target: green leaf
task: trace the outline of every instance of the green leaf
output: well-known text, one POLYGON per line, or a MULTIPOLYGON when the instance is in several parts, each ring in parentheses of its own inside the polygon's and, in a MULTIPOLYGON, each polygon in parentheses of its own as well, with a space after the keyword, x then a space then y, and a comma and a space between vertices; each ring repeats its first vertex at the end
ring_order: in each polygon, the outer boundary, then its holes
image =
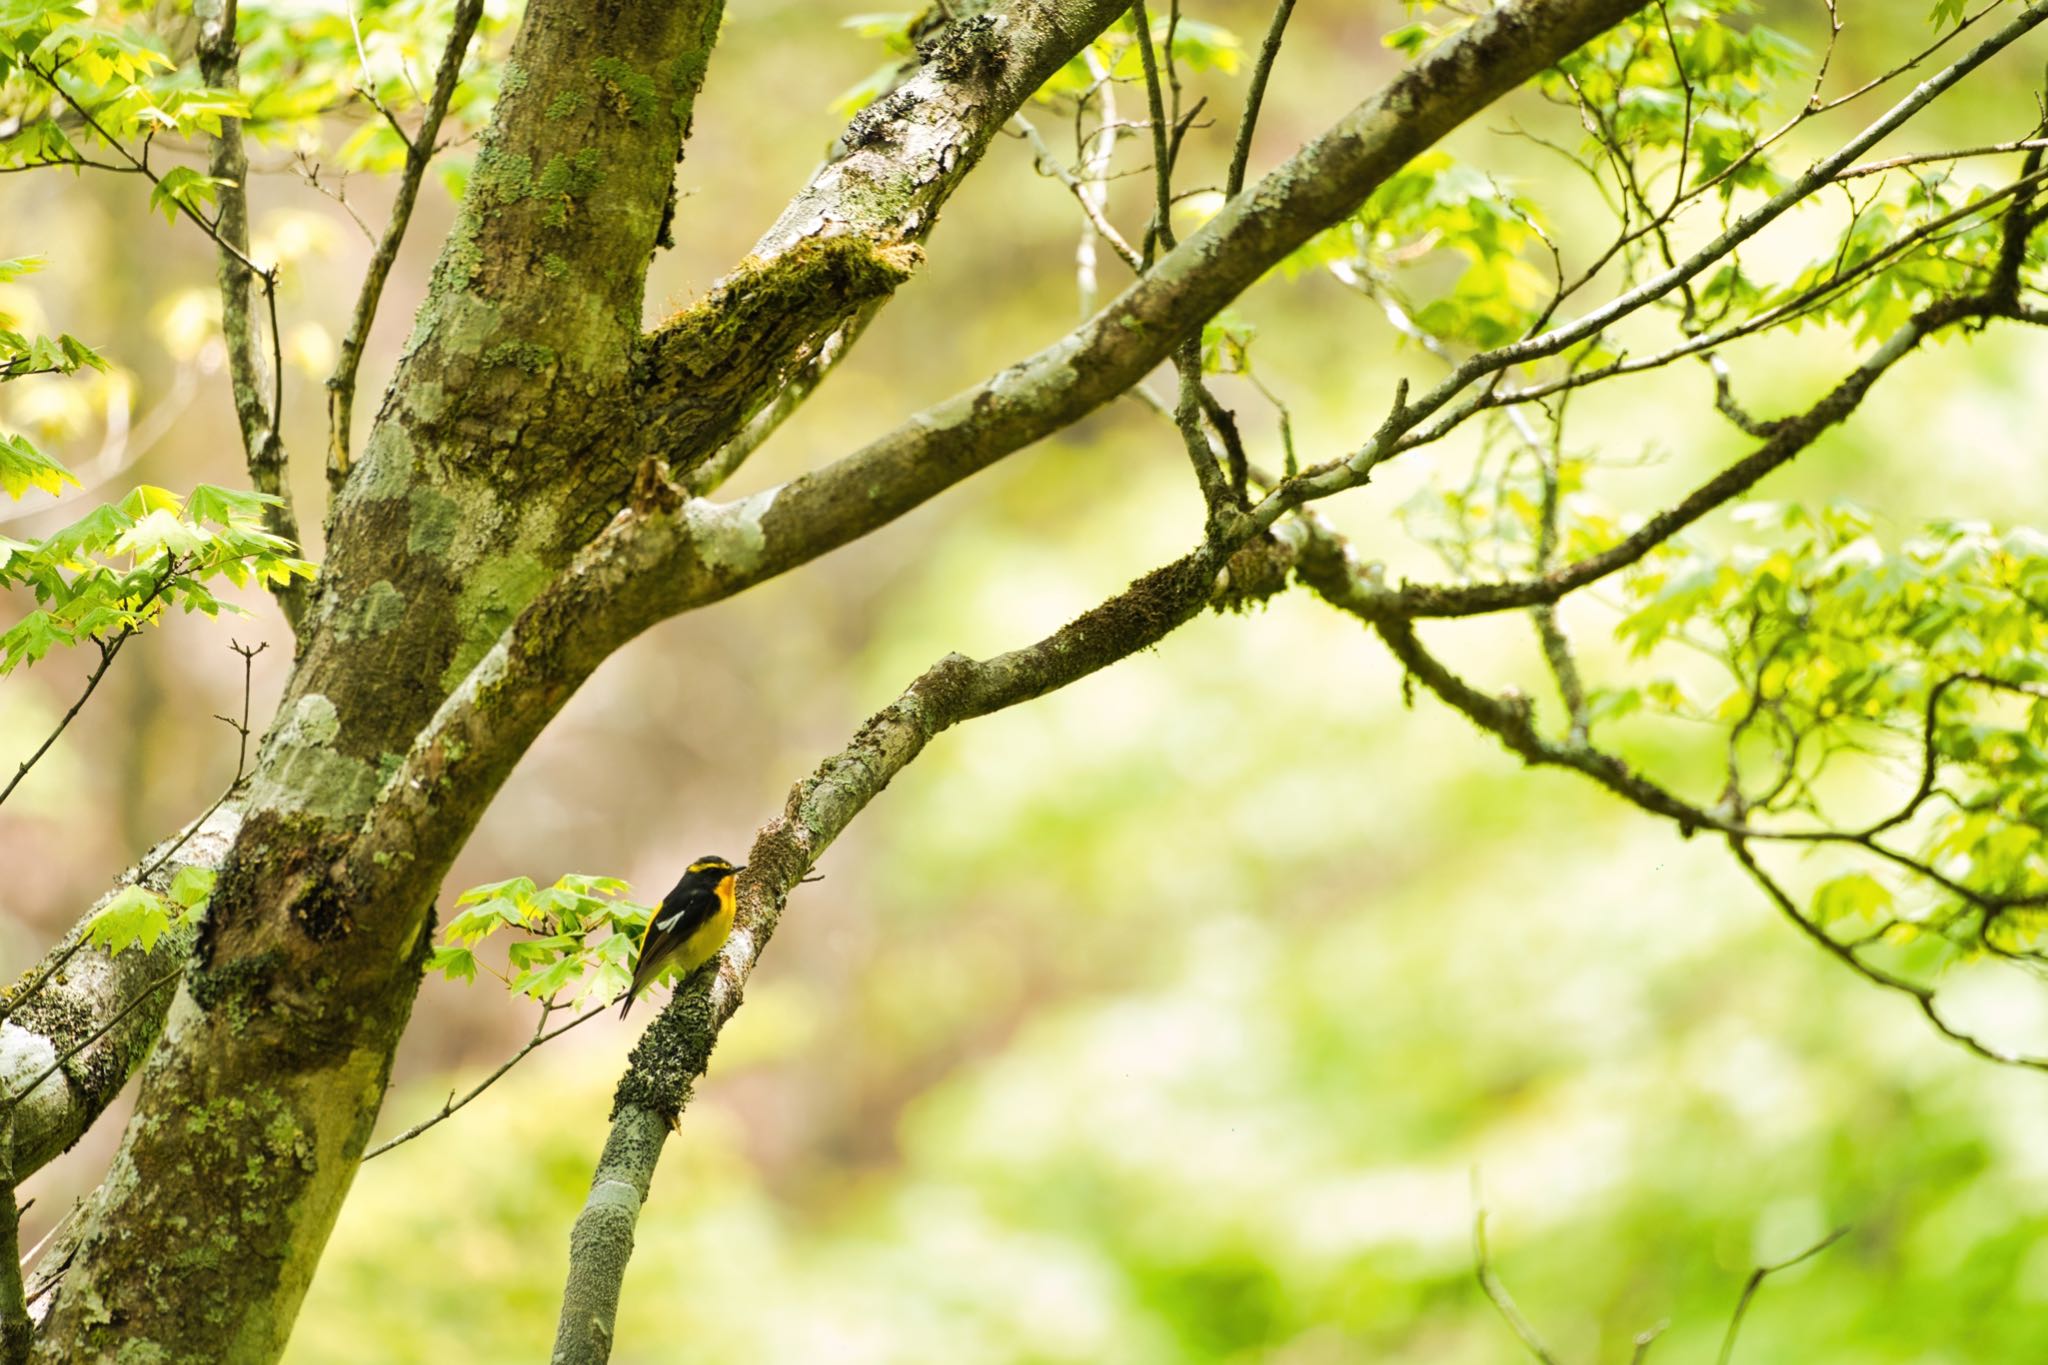
POLYGON ((441 973, 446 979, 473 982, 477 976, 478 965, 473 952, 466 947, 443 945, 435 948, 429 960, 427 970, 441 973))
POLYGON ((167 222, 174 222, 181 210, 203 219, 205 210, 214 204, 218 181, 189 166, 177 166, 167 171, 153 188, 150 197, 151 206, 164 214, 167 222))
POLYGON ((13 627, 0 636, 0 675, 4 675, 22 662, 32 664, 41 660, 54 646, 73 644, 73 632, 49 610, 39 609, 31 612, 13 627))
POLYGON ((165 553, 181 557, 195 556, 213 543, 213 538, 202 528, 182 520, 173 511, 160 509, 148 513, 121 535, 112 548, 115 554, 132 556, 139 561, 152 559, 165 553))
POLYGON ((225 527, 243 524, 261 524, 265 507, 282 505, 282 498, 250 491, 230 489, 204 483, 195 485, 185 501, 185 516, 194 521, 212 521, 225 527))
POLYGON ((60 464, 41 453, 22 436, 0 431, 0 487, 10 498, 19 500, 31 487, 53 495, 60 492, 65 484, 78 484, 77 478, 60 464))
POLYGON ((88 932, 88 943, 117 955, 138 942, 146 953, 172 924, 173 916, 165 901, 146 887, 132 884, 121 889, 93 919, 88 932))
POLYGON ((212 893, 218 875, 214 869, 191 865, 180 867, 173 877, 168 889, 170 899, 184 909, 194 911, 202 909, 212 893))
POLYGON ((523 876, 473 887, 458 895, 456 904, 468 905, 501 898, 520 900, 531 898, 536 892, 536 885, 531 878, 523 876))
POLYGON ((1890 888, 1867 873, 1858 872, 1840 876, 1822 884, 1814 893, 1812 914, 1816 923, 1825 926, 1843 920, 1874 921, 1894 905, 1894 895, 1890 888))
POLYGON ((114 504, 103 504, 48 537, 43 542, 43 552, 60 560, 69 561, 108 550, 135 521, 114 504))

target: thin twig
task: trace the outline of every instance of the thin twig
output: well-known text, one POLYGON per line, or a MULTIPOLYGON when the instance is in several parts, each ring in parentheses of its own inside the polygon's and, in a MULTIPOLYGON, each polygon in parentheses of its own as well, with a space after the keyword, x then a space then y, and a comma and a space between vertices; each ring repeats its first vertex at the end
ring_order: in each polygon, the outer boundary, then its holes
MULTIPOLYGON (((231 391, 252 487, 275 500, 264 509, 266 529, 297 544, 299 532, 288 479, 288 456, 281 437, 284 368, 277 305, 277 267, 256 267, 249 254, 248 164, 240 120, 223 117, 210 146, 208 168, 219 206, 216 220, 208 225, 186 206, 188 215, 203 224, 219 248, 218 281, 231 391), (260 280, 269 333, 269 395, 264 397, 258 346, 260 330, 252 316, 251 282, 260 280)), ((200 20, 199 52, 201 78, 208 86, 229 90, 239 88, 239 49, 236 42, 237 0, 208 0, 194 10, 200 20)), ((289 581, 268 585, 293 631, 298 631, 308 599, 303 584, 289 581)))
MULTIPOLYGON (((125 643, 140 630, 140 621, 125 625, 110 641, 93 640, 101 655, 100 662, 89 677, 81 694, 35 751, 21 764, 4 789, 0 789, 0 803, 4 803, 31 769, 42 759, 91 697, 125 643)), ((146 611, 164 592, 183 567, 182 562, 174 556, 168 561, 163 575, 135 609, 138 616, 146 611)))
POLYGON ((460 1110, 480 1095, 538 1047, 607 1012, 611 1002, 592 1009, 551 1031, 545 1027, 553 1012, 566 1007, 544 1002, 534 1033, 523 1046, 469 1091, 459 1096, 452 1092, 438 1112, 367 1151, 361 1160, 367 1161, 415 1138, 460 1110))
POLYGON ((159 990, 174 983, 183 975, 185 968, 181 961, 176 967, 153 980, 129 999, 127 1003, 84 1038, 56 1058, 53 1062, 0 1105, 0 1121, 10 1122, 13 1111, 46 1080, 57 1073, 81 1053, 107 1035, 159 990))
POLYGON ((1247 173, 1253 139, 1270 75, 1280 50, 1295 0, 1279 0, 1252 72, 1224 190, 1225 198, 1234 198, 1243 188, 1247 173))
POLYGON ((190 840, 193 835, 211 819, 241 785, 245 778, 248 746, 251 734, 250 717, 253 665, 253 658, 268 648, 268 642, 263 642, 252 649, 231 640, 230 648, 244 660, 244 695, 240 722, 226 716, 214 716, 237 731, 239 737, 238 758, 234 777, 213 804, 196 820, 190 823, 172 844, 147 868, 136 877, 137 883, 144 883, 169 862, 170 858, 190 840))
POLYGON ((1544 1365, 1559 1365, 1558 1360, 1517 1307, 1508 1291, 1492 1268, 1485 1230, 1487 1214, 1483 1201, 1479 1172, 1476 1167, 1470 1175, 1474 1213, 1472 1235, 1475 1263, 1475 1276, 1483 1292, 1530 1354, 1544 1365))
POLYGON ((1090 192, 1090 186, 1082 181, 1053 154, 1034 125, 1020 113, 1012 117, 1011 122, 1030 145, 1039 171, 1056 179, 1073 194, 1095 232, 1135 272, 1143 269, 1140 255, 1105 217, 1101 204, 1090 192))
MULTIPOLYGON (((408 227, 424 174, 434 155, 439 132, 460 77, 461 68, 482 14, 484 0, 460 0, 456 7, 449 36, 438 66, 432 95, 417 133, 410 137, 400 134, 408 149, 390 217, 368 265, 333 374, 327 381, 330 431, 327 466, 331 495, 337 493, 349 470, 353 402, 362 355, 381 300, 381 296, 408 227)), ((373 93, 366 89, 365 96, 381 109, 373 93)), ((355 25, 353 7, 349 19, 355 25)))
POLYGON ((10 994, 0 1003, 0 1023, 3 1023, 30 1000, 87 945, 88 936, 81 928, 69 944, 44 964, 41 970, 17 991, 10 994))
POLYGON ((1845 1226, 1836 1229, 1811 1246, 1790 1258, 1773 1264, 1759 1266, 1753 1270, 1747 1279, 1729 1324, 1717 1359, 1719 1365, 1729 1365, 1744 1317, 1755 1294, 1769 1276, 1794 1267, 1818 1255, 1846 1236, 1850 1229, 1845 1226))
POLYGON ((2011 141, 1936 152, 1906 154, 1887 159, 1857 164, 1840 171, 1835 177, 1837 182, 1926 163, 1949 162, 1966 158, 2043 149, 2048 147, 2048 139, 2031 137, 2011 141))

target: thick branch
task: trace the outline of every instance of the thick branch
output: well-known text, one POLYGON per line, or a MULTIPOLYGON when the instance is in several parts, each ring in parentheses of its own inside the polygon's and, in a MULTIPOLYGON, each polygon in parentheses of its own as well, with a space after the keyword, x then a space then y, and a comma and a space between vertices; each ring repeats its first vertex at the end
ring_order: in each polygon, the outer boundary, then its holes
POLYGON ((998 131, 1051 76, 1114 20, 1125 6, 1115 0, 1018 0, 999 9, 956 19, 920 48, 922 64, 911 77, 852 119, 832 158, 793 199, 739 268, 704 299, 667 322, 650 337, 642 369, 643 453, 663 455, 679 472, 692 471, 738 434, 755 413, 810 372, 829 339, 847 329, 907 279, 946 199, 979 162, 998 131))
POLYGON ((980 662, 954 653, 939 661, 791 792, 783 813, 758 832, 739 886, 739 920, 714 972, 703 973, 680 989, 637 1044, 615 1100, 611 1131, 586 1204, 571 1233, 571 1263, 553 1360, 559 1365, 591 1365, 608 1359, 621 1279, 631 1253, 634 1228, 667 1132, 705 1069, 719 1032, 740 1004, 744 986, 780 918, 787 896, 839 834, 935 736, 954 725, 1041 696, 1150 646, 1197 612, 1214 590, 1217 562, 1203 549, 1134 582, 1127 590, 1034 645, 980 662))
POLYGON ((1056 343, 934 407, 825 468, 737 504, 690 503, 664 525, 649 523, 637 532, 647 574, 632 586, 642 625, 730 594, 860 538, 1015 451, 1070 423, 1129 389, 1209 317, 1320 229, 1342 217, 1406 161, 1531 74, 1630 12, 1629 0, 1535 0, 1496 11, 1403 73, 1285 165, 1236 199, 1097 315, 1056 343))
POLYGON ((0 1365, 21 1365, 28 1360, 33 1344, 33 1322, 29 1313, 22 1274, 19 1238, 20 1212, 16 1197, 17 1182, 12 1165, 12 1129, 0 1120, 0 1365))

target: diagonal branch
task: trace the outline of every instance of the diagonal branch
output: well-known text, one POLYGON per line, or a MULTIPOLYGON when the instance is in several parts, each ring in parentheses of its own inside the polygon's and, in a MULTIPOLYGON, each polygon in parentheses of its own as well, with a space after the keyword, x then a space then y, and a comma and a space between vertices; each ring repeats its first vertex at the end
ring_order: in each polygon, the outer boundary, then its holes
MULTIPOLYGON (((165 987, 182 969, 193 942, 192 929, 165 932, 150 949, 135 948, 116 954, 85 945, 97 904, 27 978, 0 997, 0 1091, 8 1095, 16 1176, 31 1174, 75 1142, 122 1089, 160 1035, 173 992, 165 987)), ((217 809, 186 839, 178 865, 219 868, 242 822, 239 808, 232 803, 217 809)), ((176 868, 163 867, 145 883, 162 894, 176 868)), ((138 866, 158 861, 153 850, 138 866)))
MULTIPOLYGON (((2005 1052, 1948 1022, 1940 1012, 1936 990, 1866 961, 1856 943, 1840 941, 1805 913, 1752 856, 1750 840, 1853 845, 1904 868, 1990 913, 2001 907, 2000 898, 1975 891, 1930 864, 1882 844, 1874 837, 1883 822, 1868 831, 1781 830, 1751 826, 1740 809, 1697 806, 1636 772, 1620 759, 1582 742, 1557 743, 1544 737, 1534 725, 1528 700, 1515 694, 1495 696, 1472 685, 1421 646, 1410 619, 1383 611, 1377 594, 1337 536, 1305 518, 1306 540, 1295 564, 1300 578, 1328 602, 1367 621, 1408 674, 1531 765, 1573 769, 1645 811, 1671 819, 1685 838, 1705 829, 1724 836, 1734 857, 1785 917, 1816 945, 1875 985, 1908 995, 1936 1030, 1982 1058, 2012 1066, 2048 1071, 2048 1057, 2005 1052)), ((2023 684, 1996 683, 2030 694, 2023 684)))
MULTIPOLYGON (((1629 0, 1534 0, 1495 11, 1401 74, 1283 166, 1235 199, 1094 317, 1052 345, 913 417, 859 450, 793 481, 735 504, 686 503, 676 517, 645 519, 635 533, 646 580, 631 584, 641 625, 730 595, 872 532, 977 472, 1123 394, 1222 307, 1318 231, 1345 215, 1409 159, 1539 69, 1630 12, 1629 0)), ((1270 528, 1296 492, 1316 486, 1301 481, 1276 494, 1259 525, 1270 528)))
POLYGON ((1226 196, 1233 197, 1242 190, 1246 178, 1253 139, 1269 79, 1277 58, 1296 0, 1278 0, 1248 85, 1244 110, 1240 120, 1225 188, 1226 196))
POLYGON ((1845 1226, 1835 1229, 1820 1240, 1789 1258, 1778 1262, 1756 1266, 1747 1278, 1725 1333, 1717 1359, 1717 1365, 1730 1365, 1741 1326, 1749 1305, 1765 1280, 1770 1276, 1793 1268, 1818 1255, 1846 1236, 1850 1229, 1845 1226))
MULTIPOLYGON (((1506 582, 1436 585, 1407 585, 1378 592, 1376 610, 1406 617, 1458 617, 1484 614, 1549 604, 1636 563, 1704 516, 1744 495, 1761 480, 1811 447, 1828 430, 1846 420, 1888 370, 1912 353, 1924 339, 1957 322, 2000 315, 1999 303, 1985 295, 1942 299, 1915 314, 1825 396, 1802 414, 1770 424, 1771 434, 1757 448, 1649 519, 1609 548, 1528 579, 1506 582)), ((1284 485, 1267 502, 1281 505, 1288 501, 1289 486, 1284 485)))
MULTIPOLYGON (((638 451, 664 457, 681 473, 693 471, 741 434, 752 417, 783 394, 793 394, 782 415, 808 395, 877 309, 913 271, 946 199, 978 164, 994 137, 1044 83, 1122 13, 1120 0, 1015 0, 1004 7, 955 19, 919 45, 920 67, 906 80, 853 118, 828 161, 795 196, 737 269, 704 298, 649 335, 640 374, 643 421, 638 451), (835 336, 839 339, 830 361, 824 355, 835 336)), ((720 458, 723 481, 760 437, 720 458)))
MULTIPOLYGON (((622 643, 662 619, 724 598, 869 533, 975 471, 1123 391, 1170 350, 1179 329, 1191 328, 1332 217, 1341 215, 1413 153, 1543 63, 1628 11, 1627 0, 1536 0, 1490 16, 1413 68, 1154 266, 1148 276, 1070 338, 921 415, 852 456, 780 487, 728 505, 684 498, 655 461, 644 462, 632 500, 500 636, 444 702, 385 784, 349 855, 345 883, 371 904, 447 863, 522 751, 586 677, 622 643)), ((1218 563, 1270 525, 1241 517, 1211 531, 1207 553, 1218 563)))
POLYGON ((953 726, 1054 691, 1156 643, 1199 611, 1215 589, 1218 562, 1206 546, 1138 580, 1126 590, 1034 645, 979 662, 954 653, 937 662, 857 732, 850 744, 792 789, 782 814, 759 830, 739 886, 739 920, 717 966, 681 987, 637 1043, 615 1099, 611 1129, 588 1199, 571 1233, 571 1263, 553 1360, 563 1365, 587 1365, 607 1359, 622 1277, 631 1253, 633 1231, 667 1133, 705 1069, 720 1030, 738 1008, 747 980, 778 923, 788 895, 840 833, 934 737, 953 726))
POLYGON ((540 1046, 609 1011, 609 1001, 579 1015, 551 1030, 546 1026, 554 1013, 567 1006, 557 1004, 551 999, 544 1002, 533 1033, 521 1047, 470 1089, 458 1095, 452 1092, 441 1108, 432 1115, 365 1151, 362 1160, 368 1161, 414 1139, 449 1118, 476 1099, 540 1046))
POLYGON ((1514 366, 1554 356, 1599 335, 1616 322, 1678 290, 1834 180, 1860 157, 1972 72, 2048 20, 2048 0, 2036 0, 1949 66, 1929 77, 1885 113, 1767 200, 1734 220, 1697 251, 1570 322, 1468 358, 1451 375, 1411 402, 1403 394, 1385 425, 1399 440, 1378 440, 1350 456, 1307 472, 1274 494, 1285 503, 1270 514, 1361 483, 1375 465, 1407 449, 1433 442, 1477 411, 1498 403, 1497 378, 1514 366))

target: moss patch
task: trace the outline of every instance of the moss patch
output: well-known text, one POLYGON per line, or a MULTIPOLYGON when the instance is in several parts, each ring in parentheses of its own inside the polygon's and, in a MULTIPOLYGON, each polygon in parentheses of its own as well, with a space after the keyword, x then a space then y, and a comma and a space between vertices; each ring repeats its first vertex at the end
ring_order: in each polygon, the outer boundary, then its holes
POLYGON ((659 113, 662 98, 654 80, 613 57, 600 57, 592 62, 590 70, 597 87, 599 102, 614 113, 637 125, 647 124, 659 113))
POLYGON ((531 187, 533 196, 543 202, 542 221, 549 227, 565 227, 576 201, 588 196, 603 180, 601 153, 594 147, 585 147, 571 157, 558 153, 551 158, 531 187))
POLYGON ((410 524, 407 543, 408 553, 415 555, 443 556, 452 543, 459 524, 459 508, 455 501, 429 488, 417 488, 409 496, 410 524))

